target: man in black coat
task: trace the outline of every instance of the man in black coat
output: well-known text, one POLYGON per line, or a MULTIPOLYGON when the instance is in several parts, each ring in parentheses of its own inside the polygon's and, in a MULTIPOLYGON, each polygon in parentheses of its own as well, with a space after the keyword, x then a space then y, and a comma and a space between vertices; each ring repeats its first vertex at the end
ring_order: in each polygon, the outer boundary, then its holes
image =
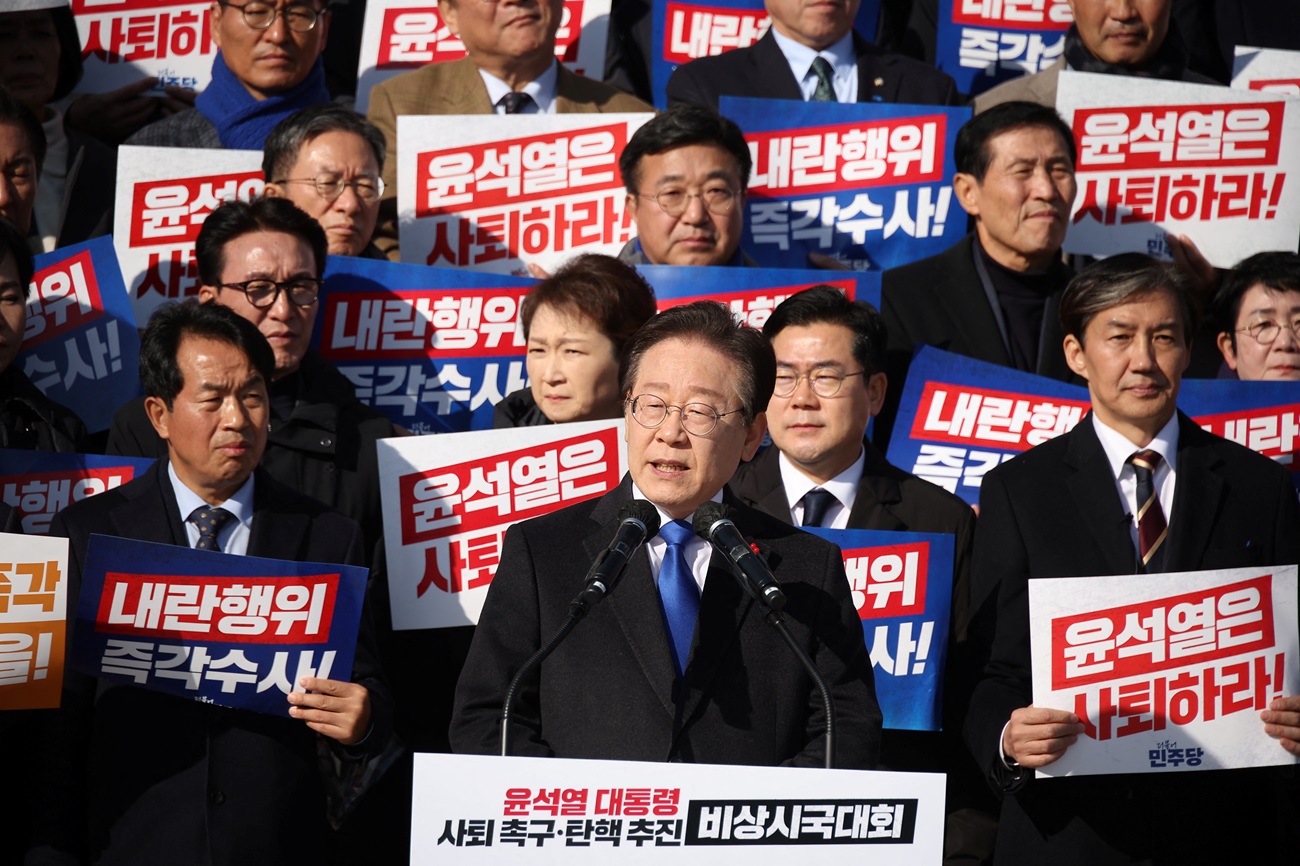
MULTIPOLYGON (((522 687, 514 705, 510 753, 522 755, 765 765, 822 766, 825 758, 823 705, 810 677, 733 578, 727 561, 690 527, 696 508, 712 499, 735 503, 723 487, 742 458, 752 456, 760 441, 775 368, 770 346, 760 333, 738 326, 724 305, 702 302, 671 309, 650 320, 631 341, 620 381, 627 397, 628 476, 616 491, 508 529, 502 554, 460 681, 450 734, 453 751, 495 754, 499 749, 501 707, 512 674, 564 621, 570 602, 584 588, 586 571, 616 532, 621 506, 634 498, 651 502, 663 522, 658 534, 638 550, 621 580, 522 687)), ((860 625, 837 547, 747 508, 736 505, 735 522, 783 585, 787 626, 824 676, 833 696, 839 734, 835 767, 872 768, 877 761, 881 718, 860 625)))
MULTIPOLYGON (((1259 862, 1292 857, 1283 840, 1296 823, 1295 777, 1274 769, 1151 775, 1110 775, 1034 780, 1034 770, 1050 764, 1075 743, 1085 726, 1071 712, 1031 706, 1029 579, 1293 564, 1300 560, 1300 511, 1288 469, 1238 445, 1208 434, 1175 408, 1181 378, 1191 358, 1187 335, 1195 330, 1195 312, 1179 272, 1142 254, 1124 254, 1095 264, 1075 277, 1060 304, 1065 355, 1072 368, 1088 381, 1092 410, 1073 430, 989 471, 983 481, 972 577, 974 598, 988 600, 976 620, 978 634, 991 622, 992 653, 967 715, 966 740, 990 784, 1003 794, 996 863, 1228 863, 1241 858, 1241 828, 1248 828, 1250 859, 1259 862)), ((1300 754, 1300 697, 1277 698, 1261 715, 1263 729, 1291 754, 1300 754)))
MULTIPOLYGON (((315 498, 356 520, 363 528, 367 559, 382 533, 375 441, 398 433, 388 418, 358 401, 352 383, 308 346, 319 306, 318 294, 325 265, 327 240, 319 224, 285 198, 262 198, 251 203, 227 202, 210 214, 196 240, 196 259, 201 279, 200 302, 227 306, 256 325, 275 351, 275 373, 269 387, 271 420, 268 444, 261 467, 279 482, 315 498)), ((167 452, 145 413, 145 400, 135 400, 117 412, 108 438, 107 454, 158 458, 167 452)))
MULTIPOLYGON (((342 758, 361 757, 385 744, 391 713, 364 619, 350 681, 304 677, 288 696, 290 719, 258 714, 71 675, 65 686, 65 705, 51 732, 65 734, 60 751, 69 762, 43 789, 64 792, 40 820, 62 822, 63 838, 42 840, 74 851, 81 820, 77 807, 84 779, 86 852, 92 862, 143 864, 205 863, 220 864, 280 863, 304 855, 318 860, 326 855, 325 782, 318 752, 322 746, 342 758)), ((142 369, 148 416, 168 445, 168 455, 138 480, 73 505, 56 515, 50 533, 70 538, 69 597, 77 598, 91 534, 218 550, 226 554, 358 565, 363 558, 361 529, 350 519, 280 484, 256 468, 266 442, 267 384, 274 366, 270 346, 248 321, 216 305, 166 305, 154 314, 142 340, 142 369), (204 536, 199 514, 213 511, 226 521, 211 540, 204 536)))
POLYGON ((847 102, 875 102, 961 106, 964 102, 952 78, 931 65, 877 48, 852 30, 860 0, 840 0, 827 4, 808 4, 800 0, 766 0, 765 5, 772 23, 767 33, 751 46, 697 59, 675 69, 665 89, 670 105, 685 102, 718 109, 720 96, 847 102))

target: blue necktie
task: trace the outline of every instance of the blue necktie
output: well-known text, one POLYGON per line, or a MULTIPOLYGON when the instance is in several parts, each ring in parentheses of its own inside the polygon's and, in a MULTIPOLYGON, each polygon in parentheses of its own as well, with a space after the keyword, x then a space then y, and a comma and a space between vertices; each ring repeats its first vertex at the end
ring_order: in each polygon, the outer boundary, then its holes
POLYGON ((665 622, 673 651, 678 677, 684 672, 698 615, 700 600, 699 589, 685 556, 685 545, 696 536, 690 524, 682 520, 675 520, 661 526, 659 535, 667 544, 658 577, 658 584, 665 622))
POLYGON ((220 532, 228 522, 234 519, 234 515, 223 508, 203 506, 194 510, 188 519, 198 527, 199 533, 199 539, 195 545, 195 549, 221 552, 221 548, 217 539, 220 532))

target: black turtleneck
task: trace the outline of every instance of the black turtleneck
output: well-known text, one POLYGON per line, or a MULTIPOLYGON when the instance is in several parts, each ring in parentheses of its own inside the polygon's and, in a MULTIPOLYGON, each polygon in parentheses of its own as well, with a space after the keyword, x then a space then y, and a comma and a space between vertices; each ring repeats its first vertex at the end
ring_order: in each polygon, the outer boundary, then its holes
POLYGON ((1020 272, 1006 268, 992 259, 977 240, 974 246, 986 267, 1004 319, 1010 362, 1015 369, 1030 372, 1037 372, 1042 325, 1047 299, 1064 285, 1062 271, 1065 265, 1056 263, 1041 271, 1020 272))

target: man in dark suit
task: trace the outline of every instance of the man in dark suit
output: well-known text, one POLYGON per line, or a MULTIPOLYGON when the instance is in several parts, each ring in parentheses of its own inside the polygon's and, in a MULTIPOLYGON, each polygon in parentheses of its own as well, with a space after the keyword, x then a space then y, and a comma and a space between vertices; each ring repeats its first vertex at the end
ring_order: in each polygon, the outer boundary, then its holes
MULTIPOLYGON (((691 530, 691 516, 705 501, 734 501, 723 487, 742 458, 752 456, 760 443, 774 372, 773 352, 761 334, 738 325, 722 304, 700 302, 671 309, 650 320, 632 339, 620 378, 627 400, 628 477, 610 494, 510 528, 458 688, 450 735, 454 752, 497 753, 502 701, 513 673, 564 621, 571 600, 583 589, 589 565, 615 534, 620 507, 633 498, 648 500, 661 515, 661 530, 634 557, 622 579, 522 688, 514 706, 511 753, 521 755, 768 765, 824 765, 824 710, 810 677, 728 572, 729 563, 691 530)), ((860 625, 837 547, 736 503, 735 521, 783 585, 787 626, 821 672, 833 696, 839 735, 835 767, 872 768, 877 760, 881 718, 860 625)))
MULTIPOLYGON (((271 717, 168 696, 126 685, 92 682, 81 676, 70 677, 61 724, 73 739, 62 744, 75 765, 49 783, 74 792, 60 801, 67 831, 74 833, 77 784, 85 780, 86 852, 92 862, 144 864, 206 863, 219 864, 281 863, 304 855, 322 860, 326 853, 325 790, 318 749, 323 744, 341 758, 362 756, 385 743, 391 714, 364 623, 351 681, 303 677, 288 696, 290 718, 271 717), (74 757, 85 748, 84 766, 74 757)), ((280 559, 361 564, 363 536, 354 521, 278 483, 257 467, 266 443, 268 412, 267 386, 275 365, 270 345, 251 323, 221 305, 164 305, 152 318, 142 340, 141 367, 149 419, 168 445, 168 456, 134 482, 75 504, 56 515, 50 533, 70 538, 69 598, 76 598, 92 533, 280 559), (219 523, 211 538, 201 527, 200 514, 219 523)))
POLYGON ((1053 109, 1026 103, 1011 103, 977 116, 959 129, 954 154, 957 171, 952 184, 958 202, 974 219, 975 231, 941 254, 886 271, 882 278, 882 311, 889 331, 887 373, 900 386, 885 408, 878 440, 886 441, 897 407, 897 398, 916 347, 925 344, 985 361, 1066 381, 1074 377, 1062 355, 1056 308, 1072 273, 1060 255, 1076 190, 1074 136, 1053 109))
POLYGON ((670 105, 684 101, 717 109, 721 95, 812 101, 905 103, 939 105, 959 105, 965 103, 952 78, 925 63, 879 49, 853 31, 853 22, 860 4, 859 0, 842 0, 814 4, 799 0, 765 0, 772 28, 754 45, 695 60, 676 68, 665 89, 670 105))
MULTIPOLYGON (((1123 254, 1092 265, 1073 280, 1061 303, 1065 355, 1072 368, 1087 381, 1093 410, 1073 430, 989 471, 983 481, 972 576, 974 600, 988 599, 976 622, 981 635, 986 614, 992 624, 992 654, 967 716, 966 740, 990 784, 1003 794, 997 863, 1223 863, 1239 861, 1244 827, 1255 863, 1287 858, 1281 834, 1295 832, 1295 779, 1276 770, 1239 770, 1169 776, 1121 775, 1035 780, 1033 771, 1058 759, 1085 729, 1074 713, 1032 706, 1028 590, 1030 578, 1182 571, 1300 562, 1300 512, 1288 469, 1240 446, 1209 434, 1175 409, 1181 378, 1191 358, 1187 335, 1195 330, 1195 311, 1178 270, 1140 254, 1123 254)), ((1262 714, 1265 731, 1293 754, 1300 754, 1300 697, 1277 698, 1262 714)))

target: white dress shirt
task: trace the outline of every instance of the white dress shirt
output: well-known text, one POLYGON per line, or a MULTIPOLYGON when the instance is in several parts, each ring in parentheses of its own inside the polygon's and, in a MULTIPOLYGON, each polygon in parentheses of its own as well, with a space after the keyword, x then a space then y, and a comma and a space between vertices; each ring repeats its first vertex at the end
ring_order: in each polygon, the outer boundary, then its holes
POLYGON ((1177 413, 1168 421, 1146 447, 1139 447, 1122 434, 1101 422, 1094 411, 1091 416, 1096 434, 1109 461, 1119 497, 1130 520, 1130 532, 1135 552, 1138 548, 1138 528, 1136 515, 1138 511, 1136 470, 1127 460, 1140 450, 1154 450, 1163 458, 1153 477, 1153 484, 1167 523, 1172 514, 1176 476, 1176 459, 1179 434, 1177 413))
MULTIPOLYGON (((549 68, 536 79, 523 87, 519 92, 528 94, 533 99, 533 104, 521 110, 518 114, 556 114, 556 97, 558 73, 558 61, 553 61, 549 68)), ((502 115, 506 113, 504 106, 500 104, 501 99, 513 90, 505 82, 479 67, 478 71, 486 87, 496 114, 502 115)))
POLYGON ((799 84, 805 101, 810 101, 817 87, 818 79, 812 68, 813 60, 820 55, 831 63, 833 69, 832 84, 838 103, 856 103, 858 98, 858 69, 851 31, 834 44, 819 52, 781 34, 774 27, 771 32, 787 61, 796 80, 799 84))
MULTIPOLYGON (((238 555, 246 555, 251 529, 254 495, 254 476, 250 474, 246 482, 228 499, 219 506, 232 514, 235 519, 226 523, 219 533, 217 539, 221 552, 238 555)), ((181 520, 185 527, 190 548, 195 547, 200 537, 198 527, 188 519, 195 509, 209 506, 206 502, 186 486, 177 476, 173 466, 168 462, 168 474, 177 501, 181 520)))
MULTIPOLYGON (((685 544, 684 556, 701 591, 703 590, 711 559, 712 545, 703 538, 696 536, 685 544)), ((652 577, 656 582, 666 549, 668 543, 657 533, 653 538, 647 541, 645 546, 650 559, 652 577)), ((657 511, 662 525, 674 519, 652 502, 657 511)), ((632 489, 633 498, 649 501, 633 482, 632 489)), ((714 502, 722 502, 722 490, 711 497, 714 502)), ((684 518, 688 524, 692 522, 694 513, 684 518)))
POLYGON ((795 526, 803 526, 804 505, 801 500, 811 490, 818 487, 832 494, 836 501, 829 506, 823 521, 823 528, 846 530, 865 462, 865 452, 860 450, 857 460, 848 468, 825 483, 817 483, 800 472, 782 452, 777 459, 788 501, 792 520, 795 526))

